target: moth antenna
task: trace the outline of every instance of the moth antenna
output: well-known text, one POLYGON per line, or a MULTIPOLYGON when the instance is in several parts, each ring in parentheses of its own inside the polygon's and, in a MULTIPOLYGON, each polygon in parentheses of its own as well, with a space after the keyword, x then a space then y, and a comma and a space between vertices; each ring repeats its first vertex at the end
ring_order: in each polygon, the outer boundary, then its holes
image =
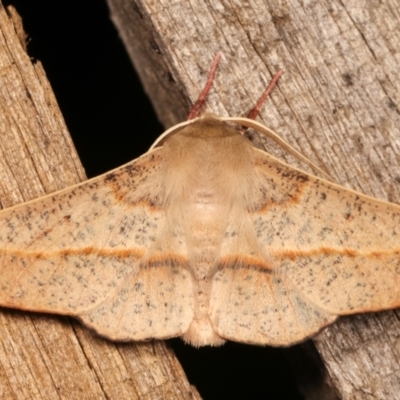
POLYGON ((283 70, 279 70, 274 76, 271 81, 267 88, 261 96, 252 110, 248 113, 247 118, 250 119, 256 119, 256 118, 259 114, 260 110, 264 103, 267 98, 276 85, 278 81, 282 75, 284 71, 283 70))
POLYGON ((335 182, 335 180, 327 173, 290 145, 276 133, 272 130, 268 128, 260 123, 254 120, 247 118, 227 117, 223 117, 222 120, 226 122, 230 122, 239 124, 244 128, 239 132, 243 133, 249 128, 253 128, 256 132, 260 133, 274 141, 289 153, 296 158, 310 167, 315 171, 320 174, 321 174, 330 181, 335 182))
POLYGON ((215 57, 211 67, 207 81, 205 86, 198 99, 194 105, 193 106, 189 114, 187 119, 190 120, 196 118, 200 115, 200 111, 206 101, 208 95, 214 80, 216 70, 221 57, 221 53, 218 53, 215 57))

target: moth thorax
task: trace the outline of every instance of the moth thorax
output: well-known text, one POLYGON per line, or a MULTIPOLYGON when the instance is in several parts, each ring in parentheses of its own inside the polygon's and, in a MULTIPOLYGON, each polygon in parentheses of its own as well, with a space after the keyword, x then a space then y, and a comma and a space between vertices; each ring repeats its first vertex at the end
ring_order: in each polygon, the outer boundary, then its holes
POLYGON ((196 201, 207 202, 207 197, 210 204, 213 202, 227 205, 244 201, 247 196, 252 185, 251 181, 254 176, 251 148, 251 144, 238 133, 231 129, 235 134, 208 137, 177 134, 168 141, 165 146, 166 151, 165 164, 165 186, 168 192, 168 196, 187 201, 196 201))

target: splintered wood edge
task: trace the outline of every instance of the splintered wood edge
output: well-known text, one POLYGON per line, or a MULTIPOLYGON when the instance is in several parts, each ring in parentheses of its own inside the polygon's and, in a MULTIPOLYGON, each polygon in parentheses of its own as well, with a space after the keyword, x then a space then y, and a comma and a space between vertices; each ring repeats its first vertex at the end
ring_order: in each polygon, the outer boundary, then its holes
MULTIPOLYGON (((196 389, 190 386, 180 365, 173 353, 163 342, 140 344, 116 344, 100 338, 78 323, 67 318, 1 310, 0 317, 0 339, 2 343, 0 354, 2 392, 3 398, 31 398, 52 399, 61 396, 76 398, 116 398, 120 399, 143 398, 186 398, 201 399, 196 389)), ((85 174, 42 66, 39 62, 33 63, 26 53, 25 36, 18 13, 11 7, 6 11, 0 3, 0 56, 3 72, 0 76, 0 121, 2 139, 0 143, 0 201, 4 208, 77 183, 85 179, 85 174)))

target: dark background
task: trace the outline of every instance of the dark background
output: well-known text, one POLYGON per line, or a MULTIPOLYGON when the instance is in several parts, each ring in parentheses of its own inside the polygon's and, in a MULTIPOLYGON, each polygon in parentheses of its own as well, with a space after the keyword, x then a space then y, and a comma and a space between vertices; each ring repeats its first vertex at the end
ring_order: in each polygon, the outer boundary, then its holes
MULTIPOLYGON (((44 0, 6 0, 3 5, 13 4, 21 16, 29 39, 28 51, 31 58, 42 62, 88 177, 92 177, 125 163, 145 152, 163 129, 158 122, 151 105, 144 92, 109 16, 105 0, 64 1, 44 0)), ((205 400, 219 399, 249 399, 292 400, 302 399, 297 389, 285 350, 229 343, 222 347, 195 349, 186 345, 179 339, 168 341, 178 356, 191 383, 195 385, 205 400)))

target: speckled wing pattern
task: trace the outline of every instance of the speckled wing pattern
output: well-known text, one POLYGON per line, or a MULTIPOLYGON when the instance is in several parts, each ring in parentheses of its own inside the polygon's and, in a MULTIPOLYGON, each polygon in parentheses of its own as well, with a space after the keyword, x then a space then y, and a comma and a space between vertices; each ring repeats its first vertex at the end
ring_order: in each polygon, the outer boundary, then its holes
POLYGON ((76 186, 2 212, 0 222, 0 303, 4 306, 42 312, 49 312, 76 316, 86 324, 107 337, 118 340, 138 340, 179 336, 187 329, 193 317, 193 296, 192 279, 180 253, 179 235, 175 233, 167 242, 161 244, 159 240, 165 227, 165 211, 161 205, 163 193, 163 176, 160 170, 161 150, 156 149, 120 168, 76 186), (165 248, 174 249, 173 254, 165 248))
POLYGON ((255 148, 235 130, 214 117, 207 117, 196 122, 177 125, 162 147, 156 147, 132 162, 99 177, 48 196, 0 212, 0 305, 26 310, 64 314, 76 317, 105 337, 116 340, 144 340, 180 336, 193 346, 220 345, 226 339, 253 344, 290 345, 311 336, 341 315, 400 307, 400 206, 371 198, 300 171, 255 148))
POLYGON ((340 315, 400 307, 400 206, 368 197, 295 169, 254 148, 255 156, 255 172, 257 176, 257 191, 254 202, 247 211, 247 217, 241 222, 242 230, 237 232, 234 253, 225 252, 220 261, 213 279, 210 300, 210 317, 212 325, 217 334, 226 339, 256 344, 289 345, 305 339, 335 320, 340 315), (246 243, 253 236, 252 246, 246 243))

